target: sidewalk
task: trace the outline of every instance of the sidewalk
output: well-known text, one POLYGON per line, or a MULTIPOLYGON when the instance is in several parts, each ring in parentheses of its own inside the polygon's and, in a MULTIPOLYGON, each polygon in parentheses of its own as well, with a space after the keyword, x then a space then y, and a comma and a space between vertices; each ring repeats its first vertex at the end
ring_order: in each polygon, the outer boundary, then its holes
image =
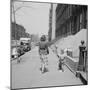
POLYGON ((48 69, 49 71, 43 74, 41 73, 40 68, 40 60, 38 52, 38 48, 37 47, 35 48, 31 51, 26 53, 26 54, 22 56, 22 59, 20 64, 17 64, 16 61, 13 61, 12 64, 12 87, 13 89, 20 88, 31 88, 40 87, 55 86, 59 86, 74 85, 83 85, 79 78, 75 78, 77 77, 65 66, 64 67, 64 72, 58 71, 58 60, 56 56, 52 51, 50 48, 50 53, 48 57, 48 64, 49 62, 48 69))

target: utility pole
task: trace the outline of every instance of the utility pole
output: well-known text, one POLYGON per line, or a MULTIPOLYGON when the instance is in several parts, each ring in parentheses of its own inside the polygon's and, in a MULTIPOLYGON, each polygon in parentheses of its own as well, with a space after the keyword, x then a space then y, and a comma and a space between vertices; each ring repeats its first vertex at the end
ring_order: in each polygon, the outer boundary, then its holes
POLYGON ((16 45, 15 43, 16 47, 17 50, 17 35, 16 24, 16 20, 15 13, 14 2, 15 4, 14 0, 12 2, 12 7, 14 19, 14 22, 15 26, 14 24, 15 34, 15 38, 16 42, 15 40, 16 45))
POLYGON ((51 3, 50 9, 49 20, 49 41, 54 40, 55 39, 55 35, 56 23, 56 13, 55 12, 57 4, 55 4, 51 3))
POLYGON ((14 26, 15 30, 15 41, 16 39, 16 24, 15 13, 14 4, 14 0, 12 2, 12 6, 14 19, 15 27, 14 26))
POLYGON ((53 7, 53 4, 51 3, 49 16, 49 33, 48 31, 49 37, 49 41, 51 41, 52 37, 52 13, 53 9, 52 11, 53 7))

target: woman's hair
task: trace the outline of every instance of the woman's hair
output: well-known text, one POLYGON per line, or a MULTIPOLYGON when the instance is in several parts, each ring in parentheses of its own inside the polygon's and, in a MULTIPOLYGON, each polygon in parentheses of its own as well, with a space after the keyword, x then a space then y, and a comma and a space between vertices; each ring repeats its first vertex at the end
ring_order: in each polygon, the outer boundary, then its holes
POLYGON ((42 35, 40 39, 40 41, 46 41, 46 36, 44 35, 42 35))

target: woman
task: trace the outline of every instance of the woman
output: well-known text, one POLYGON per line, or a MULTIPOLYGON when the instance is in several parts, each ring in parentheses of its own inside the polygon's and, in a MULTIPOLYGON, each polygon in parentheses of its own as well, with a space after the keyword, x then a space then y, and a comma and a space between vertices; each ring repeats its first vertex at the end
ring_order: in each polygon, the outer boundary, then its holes
POLYGON ((45 70, 48 64, 48 61, 47 56, 49 53, 48 44, 46 40, 46 36, 44 35, 40 38, 39 47, 39 53, 41 61, 41 69, 42 73, 46 71, 43 70, 45 70))

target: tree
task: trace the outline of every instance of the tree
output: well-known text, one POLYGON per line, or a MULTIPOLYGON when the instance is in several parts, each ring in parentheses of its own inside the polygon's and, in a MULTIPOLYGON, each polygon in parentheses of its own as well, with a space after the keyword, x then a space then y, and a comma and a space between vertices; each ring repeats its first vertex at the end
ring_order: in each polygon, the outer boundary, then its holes
MULTIPOLYGON (((20 3, 22 3, 21 6, 20 6, 15 9, 15 4, 16 0, 11 0, 11 8, 12 6, 11 10, 12 14, 14 17, 14 23, 15 23, 13 27, 14 29, 13 34, 15 35, 13 35, 15 40, 17 40, 19 38, 19 34, 17 30, 19 30, 16 28, 21 28, 21 27, 23 28, 24 31, 24 27, 22 27, 23 26, 20 27, 17 26, 16 21, 16 12, 20 10, 20 9, 24 7, 28 8, 32 8, 32 6, 25 6, 23 1, 20 3)), ((23 37, 28 36, 29 36, 29 34, 25 34, 27 35, 23 34, 24 33, 22 30, 22 35, 21 36, 23 35, 23 37)))

